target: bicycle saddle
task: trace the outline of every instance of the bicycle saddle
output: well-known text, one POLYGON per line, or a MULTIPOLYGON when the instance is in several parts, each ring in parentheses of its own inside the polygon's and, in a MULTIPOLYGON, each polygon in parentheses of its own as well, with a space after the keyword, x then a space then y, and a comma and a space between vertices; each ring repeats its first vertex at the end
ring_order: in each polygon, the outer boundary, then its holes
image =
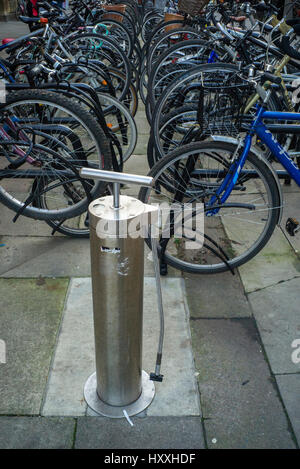
POLYGON ((33 17, 19 16, 19 18, 23 23, 27 24, 31 23, 35 23, 39 22, 40 18, 38 17, 33 17))
POLYGON ((14 41, 16 39, 14 38, 3 38, 2 41, 2 45, 5 45, 9 43, 14 41))

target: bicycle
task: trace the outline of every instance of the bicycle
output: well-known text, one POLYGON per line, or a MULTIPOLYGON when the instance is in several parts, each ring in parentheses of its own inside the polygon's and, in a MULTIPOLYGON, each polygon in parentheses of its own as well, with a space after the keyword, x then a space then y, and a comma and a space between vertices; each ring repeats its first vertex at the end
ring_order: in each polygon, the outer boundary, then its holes
POLYGON ((80 167, 85 166, 111 168, 111 155, 107 140, 102 130, 92 116, 76 103, 70 103, 63 97, 54 92, 25 89, 17 91, 12 94, 8 93, 6 103, 0 105, 0 201, 9 208, 16 212, 17 216, 24 215, 35 219, 48 220, 62 220, 79 214, 85 211, 91 197, 101 193, 102 189, 90 182, 86 184, 83 192, 81 180, 78 176, 80 167), (75 180, 79 181, 76 187, 75 180), (43 207, 40 203, 43 198, 43 207), (30 151, 25 151, 28 146, 30 151))
MULTIPOLYGON (((282 216, 283 198, 279 176, 290 176, 300 187, 300 169, 289 154, 278 142, 262 120, 273 121, 300 122, 300 113, 271 111, 265 110, 272 91, 263 89, 258 80, 279 84, 280 78, 265 72, 262 76, 254 78, 254 68, 249 73, 249 78, 240 77, 250 86, 254 87, 260 98, 253 121, 242 130, 246 134, 236 139, 222 136, 182 146, 169 154, 156 163, 149 174, 156 182, 154 189, 141 189, 139 197, 143 202, 163 202, 176 207, 180 215, 184 206, 188 206, 192 220, 196 223, 196 217, 202 212, 206 230, 202 231, 193 225, 193 235, 189 234, 180 239, 176 238, 176 223, 182 222, 182 218, 178 217, 175 210, 160 227, 159 251, 162 275, 166 273, 168 264, 180 270, 195 273, 212 274, 234 269, 246 263, 260 252, 270 239, 282 216), (272 166, 252 144, 256 135, 270 150, 275 158, 285 169, 277 172, 272 166), (185 241, 194 240, 198 236, 204 239, 203 246, 198 249, 189 251, 185 247, 185 241), (199 210, 196 206, 196 202, 204 204, 199 210), (170 234, 163 236, 165 232, 170 234)), ((234 101, 225 103, 223 109, 218 106, 212 112, 211 121, 208 115, 203 115, 202 125, 206 124, 210 135, 217 133, 208 126, 213 126, 215 122, 212 118, 217 117, 217 124, 227 108, 228 121, 233 123, 233 116, 229 112, 235 102, 236 110, 241 110, 240 102, 236 103, 232 94, 227 96, 234 101)), ((293 236, 299 231, 299 221, 288 219, 286 225, 287 232, 293 236)), ((281 126, 288 133, 295 132, 299 133, 300 125, 285 124, 281 126)), ((290 49, 295 58, 300 57, 298 51, 290 49)), ((286 47, 290 38, 287 34, 283 39, 286 47)))

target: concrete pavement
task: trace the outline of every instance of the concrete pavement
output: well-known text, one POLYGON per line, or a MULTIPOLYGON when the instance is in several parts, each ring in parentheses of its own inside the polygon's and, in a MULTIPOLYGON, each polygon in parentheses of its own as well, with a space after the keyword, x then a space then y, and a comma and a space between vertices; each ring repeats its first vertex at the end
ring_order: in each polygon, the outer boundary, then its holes
MULTIPOLYGON (((253 448, 300 448, 300 262, 299 258, 300 238, 289 238, 283 229, 279 228, 263 251, 233 276, 229 273, 210 276, 194 276, 171 270, 162 283, 166 321, 166 335, 162 369, 165 379, 156 385, 157 394, 150 407, 139 416, 132 418, 134 426, 130 426, 126 420, 112 420, 96 416, 87 407, 83 398, 83 389, 86 379, 95 370, 90 279, 89 241, 65 238, 59 235, 51 236, 51 228, 43 223, 20 217, 16 224, 11 223, 12 213, 0 205, 0 343, 2 347, 0 358, 0 448, 87 448, 124 449, 147 448, 154 449, 253 448)), ((144 312, 145 316, 143 366, 147 372, 153 371, 159 330, 159 320, 155 300, 155 289, 152 259, 146 251, 144 312)), ((149 129, 141 104, 136 119, 140 139, 135 152, 126 164, 125 171, 146 174, 148 170, 145 152, 149 129)), ((284 189, 286 204, 283 221, 289 216, 299 216, 299 190, 293 183, 284 189)), ((23 25, 12 23, 0 23, 0 37, 11 36, 13 31, 21 32, 23 25)))

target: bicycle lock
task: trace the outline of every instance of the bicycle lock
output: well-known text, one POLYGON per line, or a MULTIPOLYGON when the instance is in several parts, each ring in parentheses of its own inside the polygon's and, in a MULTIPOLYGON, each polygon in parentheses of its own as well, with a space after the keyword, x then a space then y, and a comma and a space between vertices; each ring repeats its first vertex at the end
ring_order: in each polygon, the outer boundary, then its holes
POLYGON ((147 205, 135 198, 120 194, 120 184, 132 184, 149 187, 153 186, 153 178, 144 176, 85 168, 81 168, 80 173, 82 178, 100 180, 106 183, 112 183, 113 195, 101 197, 90 203, 89 208, 91 266, 95 346, 96 372, 89 377, 84 388, 84 395, 87 405, 98 414, 113 418, 129 417, 140 413, 150 405, 155 395, 155 387, 153 381, 162 381, 160 370, 164 329, 164 322, 156 241, 151 235, 152 249, 158 296, 158 307, 160 315, 160 335, 155 372, 148 375, 142 368, 143 302, 144 272, 144 238, 141 234, 141 230, 148 229, 149 225, 158 219, 158 207, 147 205))

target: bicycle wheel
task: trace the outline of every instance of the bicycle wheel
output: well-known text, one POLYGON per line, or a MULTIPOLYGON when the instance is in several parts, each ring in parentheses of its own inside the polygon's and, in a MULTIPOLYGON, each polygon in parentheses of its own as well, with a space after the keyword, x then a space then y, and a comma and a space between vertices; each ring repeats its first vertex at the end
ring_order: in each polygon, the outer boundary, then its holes
POLYGON ((162 53, 163 53, 175 44, 176 44, 192 39, 199 39, 199 33, 194 29, 190 27, 186 26, 170 31, 166 32, 160 35, 156 40, 149 48, 147 56, 147 69, 149 74, 151 73, 151 69, 158 59, 162 53))
POLYGON ((100 92, 108 92, 113 96, 117 95, 121 101, 125 98, 128 92, 129 86, 128 80, 119 70, 105 67, 100 67, 98 61, 96 66, 95 62, 82 65, 75 65, 72 63, 67 64, 65 63, 60 72, 61 81, 67 81, 73 83, 83 83, 88 85, 100 92), (116 80, 115 78, 116 74, 118 74, 116 80), (113 75, 111 75, 111 71, 113 71, 113 75))
MULTIPOLYGON (((159 135, 154 138, 153 132, 151 132, 147 150, 148 162, 151 168, 155 162, 178 147, 200 139, 199 132, 200 128, 198 115, 199 105, 191 103, 175 109, 168 114, 163 116, 160 123, 159 131, 159 135)), ((203 111, 207 119, 207 124, 210 128, 208 133, 206 132, 205 137, 209 137, 213 134, 234 136, 237 132, 233 121, 224 123, 223 118, 228 115, 231 98, 230 88, 228 94, 225 87, 217 90, 212 90, 203 100, 203 111), (221 100, 215 92, 221 90, 223 105, 225 107, 224 111, 215 104, 221 100), (214 123, 209 121, 209 118, 215 119, 214 123)), ((278 111, 278 100, 273 92, 268 103, 268 110, 278 111)), ((236 91, 233 95, 236 100, 242 102, 248 90, 244 88, 236 91)), ((258 142, 256 142, 266 158, 270 152, 267 147, 258 142)))
MULTIPOLYGON (((168 113, 177 107, 192 103, 197 105, 199 97, 199 91, 202 86, 229 86, 234 78, 236 79, 233 85, 238 86, 239 81, 238 76, 239 70, 237 66, 229 64, 219 63, 221 64, 206 64, 197 66, 187 72, 183 73, 166 88, 157 102, 153 114, 154 123, 157 126, 163 115, 168 113)), ((243 83, 242 78, 239 83, 243 83)))
POLYGON ((98 93, 99 99, 107 125, 115 140, 117 139, 122 150, 123 161, 126 161, 132 154, 135 148, 137 141, 137 130, 135 122, 127 107, 116 99, 103 93, 98 93))
MULTIPOLYGON (((228 172, 231 160, 236 149, 236 145, 223 142, 198 142, 181 147, 158 161, 149 174, 155 181, 155 188, 141 188, 138 199, 146 203, 160 204, 162 208, 159 232, 159 254, 162 262, 186 272, 209 274, 217 273, 238 267, 253 258, 266 244, 270 238, 278 221, 280 213, 280 197, 275 177, 263 158, 258 157, 251 152, 230 196, 224 204, 214 205, 220 209, 216 214, 209 217, 208 204, 228 172), (188 245, 192 241, 196 241, 196 247, 188 245), (182 219, 183 209, 185 214, 184 223, 182 219)), ((150 242, 148 238, 146 242, 150 247, 150 242)))
MULTIPOLYGON (((83 166, 111 169, 111 155, 107 140, 102 130, 92 116, 71 100, 67 100, 56 93, 33 90, 15 91, 13 96, 8 96, 6 103, 0 106, 0 119, 1 137, 7 142, 1 145, 0 164, 1 179, 0 184, 0 201, 13 210, 27 216, 38 219, 58 219, 70 217, 80 214, 87 208, 88 202, 85 196, 72 198, 66 195, 65 184, 69 176, 74 180, 74 171, 78 175, 78 170, 83 166), (55 185, 51 185, 51 191, 47 189, 47 197, 53 199, 48 209, 42 209, 39 205, 39 188, 45 185, 45 181, 60 181, 60 190, 55 190, 55 185), (25 149, 18 145, 9 146, 9 155, 7 151, 7 143, 10 139, 21 140, 26 143, 25 149), (26 155, 26 146, 31 145, 30 153, 26 155)), ((89 181, 90 193, 91 197, 97 196, 102 186, 89 181)))
POLYGON ((109 32, 109 36, 114 38, 118 43, 119 45, 129 58, 132 56, 134 41, 132 36, 127 28, 121 23, 115 20, 111 19, 102 19, 100 23, 96 24, 94 28, 96 33, 102 34, 101 29, 101 24, 105 24, 109 32))
MULTIPOLYGON (((60 220, 46 220, 46 222, 53 230, 51 234, 60 233, 66 236, 74 238, 89 238, 90 234, 89 223, 89 214, 87 210, 79 215, 71 218, 60 220)), ((111 187, 108 185, 102 188, 101 197, 108 195, 112 195, 111 187)), ((41 203, 43 204, 45 200, 41 199, 41 203)))
POLYGON ((144 20, 141 31, 141 37, 144 43, 146 43, 150 39, 153 29, 155 26, 163 21, 163 15, 160 11, 159 13, 155 12, 150 15, 144 20))
POLYGON ((129 86, 131 77, 131 67, 128 58, 123 50, 113 38, 108 38, 99 34, 89 33, 82 33, 68 38, 68 44, 70 45, 71 51, 77 61, 78 59, 82 66, 84 66, 84 61, 80 62, 81 61, 80 57, 84 57, 84 60, 93 60, 98 61, 108 68, 116 68, 123 73, 123 74, 127 79, 126 88, 126 92, 129 86))
POLYGON ((196 137, 199 126, 197 119, 198 106, 190 104, 174 110, 170 113, 163 117, 159 131, 159 138, 156 146, 152 132, 150 135, 147 148, 147 156, 148 162, 150 169, 161 158, 177 148, 178 147, 193 141, 194 136, 196 137))
POLYGON ((138 105, 138 98, 136 89, 132 82, 129 84, 128 90, 125 96, 123 96, 123 90, 125 87, 124 82, 125 84, 126 78, 122 73, 117 70, 111 69, 110 68, 109 72, 115 92, 115 97, 127 107, 133 117, 134 117, 137 111, 138 105))
POLYGON ((141 67, 140 75, 139 86, 139 94, 144 105, 146 104, 147 94, 147 86, 148 82, 147 73, 147 69, 145 65, 142 69, 141 67))
MULTIPOLYGON (((200 91, 204 89, 209 102, 211 101, 210 96, 210 90, 216 90, 221 93, 224 91, 225 95, 235 95, 241 99, 241 107, 252 93, 251 89, 239 75, 238 67, 230 64, 217 63, 217 64, 200 65, 189 71, 183 74, 171 83, 158 100, 152 114, 152 132, 156 149, 160 154, 160 129, 164 116, 181 107, 187 105, 191 106, 199 104, 200 91)), ((233 126, 229 125, 228 131, 224 126, 221 131, 221 135, 233 135, 233 126)), ((275 102, 272 96, 268 105, 269 109, 274 109, 275 102)), ((219 131, 215 130, 214 134, 220 135, 219 131)), ((204 113, 208 110, 205 106, 204 113)), ((252 116, 252 109, 250 113, 252 116)))
POLYGON ((201 64, 207 64, 212 53, 217 48, 208 42, 198 39, 196 40, 192 40, 184 41, 180 44, 176 44, 163 53, 156 62, 149 76, 148 87, 148 93, 150 105, 152 110, 154 109, 157 99, 161 96, 163 91, 168 87, 170 83, 180 75, 192 68, 201 64))
MULTIPOLYGON (((126 28, 129 32, 134 42, 136 41, 137 33, 137 21, 134 21, 132 17, 127 12, 121 13, 123 12, 113 12, 111 9, 108 15, 112 17, 113 16, 115 20, 126 27, 126 28)), ((107 18, 107 13, 101 13, 99 16, 100 23, 105 18, 107 18)))
POLYGON ((175 28, 182 27, 177 25, 181 23, 183 27, 183 20, 179 20, 167 21, 167 22, 163 20, 160 22, 156 23, 155 27, 150 30, 147 39, 147 46, 148 50, 155 41, 168 30, 168 27, 177 27, 175 28))

